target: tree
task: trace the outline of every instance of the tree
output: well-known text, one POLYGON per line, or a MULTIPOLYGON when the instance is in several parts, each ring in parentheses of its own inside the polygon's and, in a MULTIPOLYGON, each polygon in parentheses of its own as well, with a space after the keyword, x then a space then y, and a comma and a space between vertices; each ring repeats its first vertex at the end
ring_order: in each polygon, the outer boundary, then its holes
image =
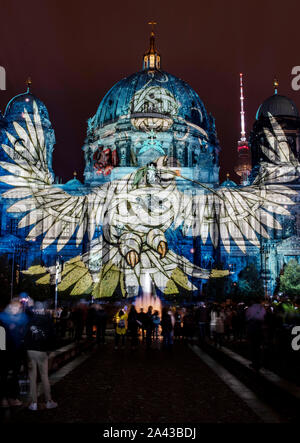
POLYGON ((243 296, 249 297, 264 296, 264 288, 262 280, 259 271, 254 263, 250 263, 243 269, 242 269, 238 275, 237 291, 238 295, 243 296))
POLYGON ((299 296, 300 292, 300 265, 295 259, 291 259, 288 263, 284 268, 284 272, 280 277, 280 291, 284 292, 287 296, 299 296))

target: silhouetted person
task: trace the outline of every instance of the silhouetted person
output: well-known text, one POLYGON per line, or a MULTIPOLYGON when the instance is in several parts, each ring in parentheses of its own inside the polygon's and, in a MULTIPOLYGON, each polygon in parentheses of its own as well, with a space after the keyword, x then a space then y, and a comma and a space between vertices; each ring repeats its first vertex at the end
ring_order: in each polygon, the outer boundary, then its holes
POLYGON ((201 303, 201 304, 195 313, 195 322, 198 328, 199 335, 199 339, 200 341, 204 341, 206 336, 207 329, 207 325, 209 320, 208 315, 208 309, 204 303, 201 303))
POLYGON ((93 337, 93 328, 96 323, 96 312, 95 305, 93 304, 91 304, 88 309, 86 319, 86 334, 88 339, 92 339, 93 337))
POLYGON ((265 318, 266 312, 264 308, 261 304, 259 299, 253 301, 250 307, 246 311, 246 319, 247 333, 247 337, 249 341, 251 358, 252 361, 251 366, 254 369, 258 371, 261 366, 261 347, 263 340, 263 323, 265 318))
POLYGON ((19 382, 21 366, 25 361, 24 339, 28 321, 28 316, 23 311, 22 306, 18 298, 14 298, 4 311, 0 313, 0 320, 5 329, 6 335, 6 351, 0 351, 0 353, 4 353, 2 358, 0 371, 1 375, 1 384, 0 389, 1 405, 2 407, 15 406, 19 406, 23 403, 20 400, 20 391, 19 382), (10 371, 10 376, 8 376, 10 371))
POLYGON ((183 319, 183 335, 186 341, 192 341, 192 339, 194 335, 195 324, 194 323, 194 318, 192 309, 189 309, 185 315, 183 319))
POLYGON ((75 334, 75 341, 80 341, 82 337, 84 327, 84 323, 83 312, 82 310, 78 305, 73 311, 71 315, 71 320, 72 320, 74 324, 75 334))
POLYGON ((141 324, 140 329, 141 327, 142 334, 142 338, 143 342, 145 340, 146 332, 147 314, 143 311, 143 307, 142 309, 141 307, 140 312, 138 315, 138 319, 141 324))
POLYGON ((138 344, 138 329, 139 325, 138 314, 134 305, 131 305, 130 311, 128 315, 128 328, 131 338, 131 343, 132 349, 136 349, 138 344))
POLYGON ((173 344, 173 325, 171 316, 168 311, 168 308, 164 307, 162 311, 162 316, 161 323, 163 339, 163 347, 166 349, 171 349, 173 344))
POLYGON ((107 322, 107 314, 104 309, 102 305, 97 305, 97 308, 95 314, 95 318, 97 329, 97 333, 96 337, 98 345, 99 344, 105 344, 105 337, 107 322))
POLYGON ((154 325, 153 322, 153 313, 152 315, 153 307, 151 306, 149 306, 147 311, 145 319, 146 319, 146 343, 147 349, 149 349, 151 348, 152 340, 152 334, 154 325))
POLYGON ((70 313, 67 307, 64 307, 61 313, 60 318, 60 334, 61 338, 64 338, 66 334, 67 327, 69 316, 70 318, 70 313))
POLYGON ((223 345, 224 329, 225 314, 223 309, 219 306, 214 306, 211 313, 211 321, 210 323, 211 333, 213 337, 215 346, 220 347, 223 345))
POLYGON ((158 332, 159 326, 161 322, 160 315, 159 317, 159 312, 156 310, 153 315, 152 318, 153 325, 153 329, 152 333, 153 335, 153 339, 158 339, 158 332))
POLYGON ((181 324, 182 320, 182 316, 181 314, 177 309, 174 316, 175 320, 174 331, 174 338, 176 339, 181 337, 182 335, 182 326, 181 324))

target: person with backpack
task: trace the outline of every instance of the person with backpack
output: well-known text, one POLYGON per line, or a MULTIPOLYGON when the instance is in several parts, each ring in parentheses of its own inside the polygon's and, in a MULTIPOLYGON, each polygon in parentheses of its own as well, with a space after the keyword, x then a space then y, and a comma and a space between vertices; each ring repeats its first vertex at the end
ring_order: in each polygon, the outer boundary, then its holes
POLYGON ((114 317, 116 325, 115 344, 115 350, 119 349, 118 348, 119 342, 121 338, 122 341, 122 349, 126 348, 125 347, 125 339, 127 331, 127 322, 128 316, 126 312, 125 312, 121 309, 114 317))
POLYGON ((158 332, 159 326, 161 322, 160 318, 159 313, 156 309, 155 311, 152 318, 153 324, 153 339, 158 340, 158 332))
POLYGON ((28 369, 30 384, 30 392, 31 402, 28 408, 33 411, 38 410, 37 397, 37 367, 38 367, 43 387, 46 404, 46 409, 52 409, 57 407, 57 403, 52 400, 49 380, 48 375, 48 353, 55 348, 55 333, 53 321, 45 311, 44 305, 40 302, 36 302, 34 306, 33 312, 29 319, 27 330, 24 341, 25 349, 27 350, 28 364, 28 369))
POLYGON ((171 349, 173 344, 173 330, 174 328, 171 315, 170 314, 167 307, 164 307, 162 311, 162 316, 161 323, 163 339, 163 348, 166 349, 171 349))

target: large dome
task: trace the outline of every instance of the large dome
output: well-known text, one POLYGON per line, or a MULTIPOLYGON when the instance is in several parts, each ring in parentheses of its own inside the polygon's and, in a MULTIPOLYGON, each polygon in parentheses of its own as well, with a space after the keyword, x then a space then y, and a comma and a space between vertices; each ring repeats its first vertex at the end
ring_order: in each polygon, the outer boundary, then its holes
POLYGON ((299 113, 297 108, 294 102, 290 99, 284 96, 279 95, 275 93, 274 95, 265 100, 260 106, 257 112, 256 118, 257 120, 262 117, 268 117, 268 113, 270 113, 274 116, 291 117, 299 117, 299 113))
MULTIPOLYGON (((177 116, 201 127, 206 130, 209 125, 207 113, 205 108, 197 93, 184 81, 166 72, 155 70, 143 70, 123 79, 117 83, 110 89, 101 102, 94 118, 93 127, 102 127, 117 120, 122 116, 127 116, 132 110, 132 99, 141 89, 146 90, 148 86, 156 89, 156 96, 152 98, 160 104, 165 100, 166 90, 169 91, 176 100, 178 107, 177 116)), ((151 92, 149 89, 149 100, 151 103, 151 92)), ((168 110, 164 108, 164 112, 167 114, 168 110)), ((153 112, 159 112, 157 109, 153 112)))
POLYGON ((110 89, 101 102, 95 115, 88 120, 87 136, 84 147, 86 165, 84 174, 86 183, 93 184, 121 177, 137 168, 156 162, 159 157, 166 156, 173 159, 185 169, 185 174, 205 183, 214 184, 218 182, 218 165, 219 145, 213 116, 207 112, 197 93, 184 81, 168 73, 161 70, 160 55, 154 46, 154 33, 151 31, 150 48, 144 55, 143 62, 143 70, 133 74, 121 80, 110 89))

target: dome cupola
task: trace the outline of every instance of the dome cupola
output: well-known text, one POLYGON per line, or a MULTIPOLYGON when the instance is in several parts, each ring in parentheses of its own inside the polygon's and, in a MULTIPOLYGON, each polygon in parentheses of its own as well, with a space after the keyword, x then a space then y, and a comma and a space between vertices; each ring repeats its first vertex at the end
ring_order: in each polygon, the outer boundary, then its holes
POLYGON ((143 69, 160 69, 160 55, 156 48, 155 47, 155 40, 154 27, 157 23, 153 21, 147 23, 152 26, 152 30, 150 36, 150 45, 148 51, 145 52, 143 59, 143 69))
POLYGON ((292 117, 299 118, 299 113, 297 108, 294 102, 289 98, 278 94, 278 88, 279 84, 276 78, 273 83, 274 90, 274 94, 263 102, 258 109, 256 116, 256 120, 258 120, 262 117, 264 118, 268 118, 268 113, 272 114, 275 117, 292 117))
POLYGON ((252 131, 250 135, 249 142, 251 148, 253 168, 251 175, 251 180, 255 178, 262 162, 273 162, 265 153, 261 146, 267 147, 271 145, 271 149, 275 150, 278 149, 278 141, 273 144, 267 135, 268 133, 272 134, 276 137, 281 137, 282 130, 289 147, 295 157, 300 161, 300 118, 298 110, 293 100, 285 96, 278 94, 278 88, 279 84, 276 78, 273 83, 274 90, 274 94, 263 102, 258 109, 252 131), (278 125, 278 129, 275 129, 270 120, 270 114, 274 117, 278 125))
MULTIPOLYGON (((44 103, 34 95, 32 94, 31 89, 32 82, 31 82, 30 76, 26 82, 27 88, 26 92, 17 95, 9 101, 6 107, 4 115, 6 130, 11 134, 15 135, 15 128, 14 123, 18 123, 26 130, 25 109, 33 122, 34 113, 33 104, 35 102, 37 106, 41 121, 42 128, 44 133, 45 143, 47 151, 47 161, 50 172, 54 175, 52 168, 52 154, 54 146, 56 142, 54 130, 50 121, 48 111, 44 103)), ((4 135, 3 143, 8 144, 8 140, 6 140, 6 135, 4 135)))
POLYGON ((31 93, 31 84, 32 84, 30 76, 26 82, 27 88, 26 92, 19 94, 10 100, 6 107, 5 112, 5 117, 8 122, 15 121, 21 122, 24 119, 23 114, 25 108, 31 117, 33 113, 33 102, 35 101, 37 105, 40 115, 44 122, 49 121, 49 115, 46 107, 43 102, 31 93))

